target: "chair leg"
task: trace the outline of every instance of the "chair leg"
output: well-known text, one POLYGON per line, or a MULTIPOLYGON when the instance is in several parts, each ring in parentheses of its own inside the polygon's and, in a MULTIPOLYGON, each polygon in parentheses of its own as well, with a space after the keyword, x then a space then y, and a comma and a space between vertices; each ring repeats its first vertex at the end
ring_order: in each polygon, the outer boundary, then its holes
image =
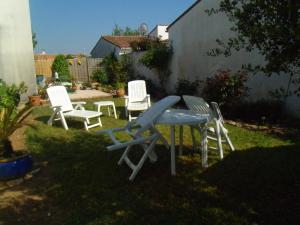
POLYGON ((134 170, 133 171, 129 178, 130 181, 134 180, 135 177, 142 167, 146 159, 148 158, 152 151, 158 139, 158 137, 157 137, 153 139, 151 143, 148 147, 141 159, 134 170))
POLYGON ((131 116, 131 111, 128 111, 129 116, 127 117, 129 117, 129 121, 131 121, 132 117, 131 116))
POLYGON ((220 122, 219 120, 215 120, 215 129, 217 141, 218 148, 220 159, 223 159, 223 153, 222 138, 220 128, 220 122))
POLYGON ((235 151, 235 149, 228 135, 228 133, 229 132, 225 131, 225 129, 221 123, 220 127, 221 133, 224 135, 225 139, 231 150, 231 151, 235 151))
POLYGON ((125 150, 118 162, 117 164, 120 165, 122 164, 125 158, 129 153, 132 146, 128 146, 125 150))
POLYGON ((68 126, 66 122, 65 118, 62 112, 59 112, 59 116, 61 120, 63 126, 65 130, 68 130, 68 126))
POLYGON ((84 127, 87 132, 89 128, 88 129, 89 120, 87 119, 85 119, 84 122, 84 127))
POLYGON ((56 116, 57 113, 55 112, 53 112, 49 119, 48 118, 47 124, 51 126, 53 125, 53 121, 55 116, 56 116))

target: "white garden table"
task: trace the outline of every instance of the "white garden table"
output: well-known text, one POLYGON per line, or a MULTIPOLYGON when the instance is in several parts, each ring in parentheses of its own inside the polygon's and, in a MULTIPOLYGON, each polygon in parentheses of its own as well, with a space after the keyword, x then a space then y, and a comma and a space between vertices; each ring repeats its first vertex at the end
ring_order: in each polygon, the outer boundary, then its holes
POLYGON ((110 111, 110 107, 112 107, 115 119, 117 119, 116 111, 114 102, 112 101, 100 101, 92 103, 97 107, 97 111, 100 112, 101 112, 101 107, 103 106, 107 106, 108 113, 109 117, 111 115, 110 111))
POLYGON ((176 176, 175 153, 175 125, 181 125, 180 140, 180 145, 182 145, 182 137, 183 139, 182 130, 182 126, 184 125, 197 126, 202 127, 201 131, 202 137, 201 143, 202 151, 202 166, 207 168, 207 142, 206 135, 207 137, 207 132, 205 128, 209 118, 209 114, 205 114, 199 113, 193 111, 180 109, 168 109, 156 120, 155 124, 169 125, 171 129, 170 134, 171 144, 170 148, 171 154, 171 174, 176 176))

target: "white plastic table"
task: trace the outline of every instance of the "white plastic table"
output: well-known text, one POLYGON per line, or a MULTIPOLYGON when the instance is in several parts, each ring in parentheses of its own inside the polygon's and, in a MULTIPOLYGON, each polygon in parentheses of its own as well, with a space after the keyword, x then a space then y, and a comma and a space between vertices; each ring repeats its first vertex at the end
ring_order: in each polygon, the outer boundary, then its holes
MULTIPOLYGON (((157 119, 155 123, 158 124, 166 125, 170 125, 171 130, 170 132, 171 144, 170 148, 171 154, 171 173, 172 175, 176 175, 175 155, 175 126, 178 125, 182 126, 185 125, 197 125, 205 127, 206 123, 207 123, 209 118, 209 114, 205 114, 199 113, 193 111, 180 109, 171 109, 167 110, 157 119)), ((206 140, 207 133, 206 129, 202 129, 202 138, 201 142, 202 150, 202 166, 206 167, 207 165, 207 138, 206 140)), ((180 135, 180 141, 182 145, 182 132, 180 135)))
POLYGON ((103 106, 107 106, 108 110, 108 114, 110 117, 110 107, 112 107, 114 112, 114 116, 116 120, 117 118, 115 106, 113 101, 100 101, 92 103, 97 107, 98 112, 102 111, 101 110, 102 105, 103 106))

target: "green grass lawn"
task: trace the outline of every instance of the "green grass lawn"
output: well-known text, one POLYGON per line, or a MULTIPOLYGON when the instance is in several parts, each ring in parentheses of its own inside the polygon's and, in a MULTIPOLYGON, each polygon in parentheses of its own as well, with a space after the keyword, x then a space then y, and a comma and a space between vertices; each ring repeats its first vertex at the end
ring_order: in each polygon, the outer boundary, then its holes
MULTIPOLYGON (((125 165, 117 166, 117 162, 123 150, 107 153, 104 148, 111 143, 107 136, 99 135, 95 133, 99 128, 92 129, 90 133, 85 131, 82 123, 68 120, 70 130, 65 132, 60 123, 56 122, 53 127, 47 126, 46 122, 50 114, 49 106, 36 108, 33 112, 34 119, 27 131, 27 146, 37 162, 47 161, 48 165, 42 168, 40 173, 31 180, 24 183, 20 188, 28 194, 37 194, 43 196, 42 200, 25 202, 21 205, 16 206, 17 210, 6 208, 0 217, 0 224, 24 224, 60 224, 77 225, 116 224, 153 225, 226 224, 230 225, 237 224, 300 224, 300 166, 299 133, 279 137, 258 131, 252 131, 238 127, 228 126, 231 138, 237 150, 233 152, 225 151, 225 158, 220 162, 217 152, 209 151, 209 167, 204 170, 201 166, 201 161, 199 153, 191 154, 191 137, 186 126, 184 134, 184 155, 176 158, 177 174, 174 178, 170 173, 170 153, 160 142, 156 147, 156 151, 159 157, 157 162, 153 164, 147 161, 133 182, 128 181, 130 171, 125 165)), ((102 118, 103 129, 122 126, 127 123, 124 117, 123 101, 114 99, 120 119, 109 118, 105 114, 102 118)), ((169 141, 169 127, 158 127, 169 141)), ((104 106, 103 111, 107 113, 104 106)))

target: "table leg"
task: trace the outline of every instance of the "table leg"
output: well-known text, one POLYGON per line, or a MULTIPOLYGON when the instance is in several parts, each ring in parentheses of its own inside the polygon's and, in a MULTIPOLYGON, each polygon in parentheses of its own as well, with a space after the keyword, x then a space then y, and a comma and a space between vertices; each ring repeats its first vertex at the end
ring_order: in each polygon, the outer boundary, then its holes
POLYGON ((171 126, 171 132, 170 130, 171 138, 171 149, 170 147, 171 155, 171 175, 176 175, 175 154, 175 126, 171 126))
POLYGON ((202 166, 204 167, 208 167, 208 163, 207 161, 208 157, 207 146, 207 128, 205 124, 202 128, 202 136, 201 134, 202 138, 201 142, 202 158, 202 166))
POLYGON ((109 118, 110 116, 110 106, 107 106, 108 112, 109 118))
POLYGON ((179 155, 182 155, 183 151, 183 127, 184 126, 180 125, 180 140, 179 151, 179 155))
POLYGON ((113 103, 113 108, 115 119, 117 119, 116 111, 115 106, 113 103))

